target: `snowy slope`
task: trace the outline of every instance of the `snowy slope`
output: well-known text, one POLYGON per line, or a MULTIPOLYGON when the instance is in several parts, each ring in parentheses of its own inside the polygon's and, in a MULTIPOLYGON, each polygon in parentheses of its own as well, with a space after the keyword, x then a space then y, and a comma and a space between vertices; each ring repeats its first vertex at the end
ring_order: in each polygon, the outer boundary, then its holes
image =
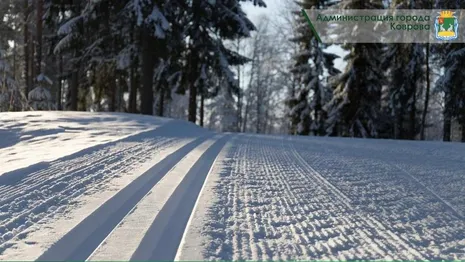
POLYGON ((0 175, 0 260, 84 260, 99 261, 122 260, 220 260, 357 259, 414 260, 465 259, 465 148, 464 144, 396 141, 249 135, 245 134, 217 134, 183 121, 119 114, 53 113, 6 114, 1 115, 4 136, 0 136, 1 170, 10 170, 0 175), (36 133, 36 143, 24 136, 36 133), (47 157, 30 152, 41 149, 47 157))
POLYGON ((92 114, 76 112, 17 112, 13 113, 0 113, 0 175, 19 168, 23 168, 42 161, 50 161, 79 151, 88 147, 113 141, 132 135, 156 128, 169 120, 158 118, 159 119, 123 114, 92 114))
POLYGON ((453 144, 329 138, 287 137, 268 137, 243 134, 235 139, 221 161, 217 161, 217 168, 200 201, 202 207, 194 212, 192 221, 178 256, 182 260, 214 259, 219 260, 287 260, 291 259, 318 260, 348 260, 359 259, 414 260, 465 259, 465 145, 453 144))

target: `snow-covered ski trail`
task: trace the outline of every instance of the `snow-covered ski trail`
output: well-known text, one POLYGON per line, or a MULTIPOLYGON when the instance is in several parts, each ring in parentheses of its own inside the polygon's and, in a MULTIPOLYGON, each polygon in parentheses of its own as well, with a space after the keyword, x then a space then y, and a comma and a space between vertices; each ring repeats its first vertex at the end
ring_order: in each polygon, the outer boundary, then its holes
POLYGON ((133 261, 170 261, 174 260, 186 228, 188 222, 205 181, 219 153, 231 136, 227 135, 218 140, 217 142, 207 149, 197 162, 191 168, 161 210, 148 230, 137 249, 130 259, 133 261))
POLYGON ((39 257, 38 260, 43 261, 65 261, 81 261, 87 259, 108 235, 118 224, 164 175, 170 171, 181 159, 197 146, 210 137, 212 135, 207 135, 187 144, 177 151, 164 159, 134 181, 101 206, 39 257))
POLYGON ((311 164, 313 168, 322 174, 352 200, 352 204, 357 211, 367 215, 370 220, 384 228, 401 243, 408 244, 421 254, 423 259, 433 260, 444 259, 452 260, 465 255, 465 222, 459 210, 465 203, 463 199, 455 206, 449 201, 456 199, 457 195, 451 198, 451 191, 462 196, 465 191, 465 182, 463 178, 463 164, 460 159, 465 153, 459 151, 451 160, 443 155, 430 156, 425 152, 422 158, 418 157, 418 150, 413 142, 411 147, 406 143, 400 150, 393 145, 380 141, 380 147, 367 147, 363 153, 355 149, 365 142, 360 140, 350 141, 339 139, 332 140, 328 142, 314 139, 307 140, 295 138, 296 142, 292 144, 301 152, 306 163, 311 164), (439 190, 443 183, 451 183, 451 180, 459 184, 455 186, 447 185, 449 193, 439 190), (442 178, 444 182, 435 184, 431 182, 430 177, 441 180, 442 174, 448 174, 442 178), (441 167, 441 172, 432 172, 428 170, 429 166, 441 167), (421 168, 422 172, 418 176, 413 170, 421 168), (449 163, 447 167, 441 165, 445 162, 449 163), (457 166, 462 166, 460 172, 457 166), (461 180, 454 179, 461 176, 461 180), (454 188, 460 189, 454 192, 454 188))
POLYGON ((206 151, 210 147, 214 144, 218 137, 215 137, 204 142, 188 154, 156 184, 150 191, 127 215, 100 245, 88 259, 90 261, 107 261, 116 260, 129 261, 132 255, 139 245, 141 240, 147 232, 152 223, 176 189, 186 176, 188 172, 206 151))
MULTIPOLYGON (((99 124, 91 124, 95 117, 83 114, 76 123, 51 115, 41 141, 45 148, 49 145, 47 132, 54 132, 56 124, 71 130, 80 128, 85 134, 76 137, 76 143, 82 143, 77 151, 55 151, 43 158, 47 162, 31 161, 29 167, 23 168, 32 154, 18 155, 18 165, 0 174, 0 260, 71 260, 75 261, 146 260, 455 260, 465 259, 465 148, 462 144, 290 136, 269 136, 253 134, 218 134, 183 121, 142 118, 130 124, 118 123, 118 118, 103 114, 100 118, 114 120, 113 125, 124 128, 121 133, 108 127, 103 128, 111 140, 95 137, 100 131, 86 129, 87 122, 95 129, 99 124)), ((28 128, 5 132, 16 137, 15 143, 1 142, 8 147, 1 150, 4 155, 27 147, 38 148, 34 141, 21 142, 22 137, 31 130, 37 135, 41 126, 35 127, 28 117, 22 123, 28 128)), ((54 135, 51 144, 55 149, 70 136, 68 130, 54 135)), ((5 163, 15 159, 12 155, 5 163)), ((14 126, 14 118, 8 126, 14 126)))
POLYGON ((203 226, 201 231, 190 235, 206 235, 201 244, 184 248, 181 260, 189 259, 189 254, 198 254, 194 247, 204 246, 201 258, 227 260, 253 260, 326 259, 330 260, 375 259, 393 260, 454 259, 465 254, 459 252, 465 245, 464 222, 446 209, 430 194, 426 194, 424 199, 413 190, 424 190, 421 186, 410 182, 391 166, 376 161, 380 155, 367 155, 351 158, 350 141, 345 141, 345 147, 327 149, 324 142, 314 139, 296 139, 250 135, 240 135, 219 165, 230 167, 222 169, 216 190, 217 200, 211 205, 208 214, 210 222, 203 226), (411 208, 417 207, 416 213, 423 204, 430 205, 424 214, 412 214, 411 208), (413 220, 401 221, 397 219, 410 214, 413 220), (377 204, 377 209, 370 209, 377 204), (374 156, 375 161, 369 161, 374 156))
POLYGON ((113 180, 127 180, 137 176, 138 169, 151 162, 163 157, 163 152, 178 148, 197 137, 212 134, 199 128, 189 128, 187 135, 185 123, 181 121, 172 121, 157 129, 141 133, 116 141, 92 147, 52 162, 35 164, 27 168, 25 172, 14 171, 0 176, 0 182, 3 186, 0 196, 0 257, 8 259, 21 254, 30 260, 34 258, 34 254, 41 251, 36 244, 38 239, 42 250, 47 247, 47 243, 53 241, 61 236, 60 232, 72 228, 68 226, 52 229, 46 224, 55 217, 62 217, 73 208, 77 208, 77 199, 109 190, 113 180), (55 233, 47 239, 41 239, 37 231, 44 232, 48 231, 55 233), (29 246, 34 247, 34 251, 26 254, 23 252, 29 246), (28 242, 20 241, 27 238, 28 242), (31 234, 35 240, 30 240, 31 234))

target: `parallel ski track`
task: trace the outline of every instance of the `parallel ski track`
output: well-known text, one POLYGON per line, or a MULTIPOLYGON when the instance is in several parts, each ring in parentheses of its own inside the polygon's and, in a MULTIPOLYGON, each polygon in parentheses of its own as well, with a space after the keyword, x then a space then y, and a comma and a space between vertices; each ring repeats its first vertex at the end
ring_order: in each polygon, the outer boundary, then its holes
POLYGON ((434 197, 438 199, 438 201, 442 203, 446 208, 450 212, 456 216, 456 217, 465 221, 465 219, 464 215, 460 213, 457 208, 445 200, 432 190, 423 183, 410 172, 406 170, 398 165, 393 165, 400 170, 416 183, 427 192, 433 196, 434 197))
MULTIPOLYGON (((425 258, 416 248, 405 240, 395 234, 391 231, 381 222, 375 218, 371 214, 363 213, 359 215, 361 220, 371 227, 375 228, 379 235, 377 236, 384 238, 388 242, 379 242, 380 245, 385 245, 382 243, 388 243, 389 245, 396 246, 400 252, 403 248, 408 253, 410 253, 414 256, 410 258, 407 257, 406 259, 410 259, 421 260, 425 258)), ((347 206, 347 208, 353 212, 356 211, 352 205, 349 197, 342 192, 332 183, 326 179, 307 162, 302 157, 299 153, 294 146, 294 142, 290 136, 287 144, 288 144, 292 153, 296 158, 303 168, 307 170, 306 174, 328 189, 328 192, 332 192, 336 197, 340 202, 347 206)), ((389 247, 383 246, 386 251, 389 247)), ((310 183, 312 179, 308 181, 310 183)))
POLYGON ((101 184, 116 175, 129 172, 136 163, 148 161, 158 149, 174 144, 176 141, 169 139, 150 139, 142 143, 130 143, 126 147, 124 142, 113 147, 107 148, 98 151, 85 158, 88 162, 82 162, 82 166, 63 172, 63 167, 58 163, 52 166, 47 172, 57 172, 58 174, 48 178, 45 171, 38 174, 32 174, 31 177, 36 177, 35 183, 23 185, 20 190, 13 190, 9 192, 2 192, 2 194, 9 194, 8 198, 2 201, 0 208, 1 212, 9 215, 0 217, 0 229, 4 232, 0 232, 1 234, 9 236, 2 238, 6 241, 17 236, 22 238, 22 232, 26 231, 29 227, 63 210, 70 203, 79 196, 85 193, 89 186, 95 187, 97 185, 101 184), (121 165, 124 161, 125 165, 121 165))
POLYGON ((164 137, 159 134, 176 122, 173 122, 149 131, 144 132, 116 141, 92 147, 68 157, 64 157, 65 161, 58 160, 47 164, 40 163, 31 167, 32 173, 27 173, 28 168, 21 174, 5 174, 0 177, 0 183, 4 185, 0 193, 1 198, 0 205, 0 253, 11 245, 8 241, 14 238, 24 238, 30 227, 65 210, 76 199, 81 195, 103 185, 110 179, 129 172, 141 163, 145 163, 156 155, 161 149, 185 143, 185 139, 164 137))
MULTIPOLYGON (((164 159, 134 181, 101 206, 39 257, 37 261, 71 261, 86 260, 100 245, 114 229, 143 198, 150 191, 152 187, 190 152, 207 139, 212 138, 212 133, 192 141, 164 159)), ((210 158, 216 154, 222 147, 221 143, 225 143, 225 139, 221 139, 208 149, 191 169, 157 216, 146 237, 141 240, 140 246, 131 260, 147 255, 152 259, 153 254, 160 256, 160 252, 168 256, 168 260, 173 259, 175 255, 187 222, 192 211, 184 206, 179 206, 180 201, 194 201, 200 192, 189 187, 194 179, 199 178, 196 184, 202 186, 202 180, 197 176, 206 176, 205 169, 212 165, 210 158), (149 240, 155 238, 160 238, 160 233, 165 237, 156 245, 149 240), (159 227, 160 224, 172 223, 167 228, 159 227), (174 220, 172 216, 181 216, 174 220), (177 237, 172 237, 173 231, 177 237), (160 232, 160 228, 166 231, 160 232)))
POLYGON ((206 259, 233 260, 271 260, 318 259, 339 260, 368 259, 398 259, 421 260, 423 256, 416 248, 395 234, 376 218, 353 207, 351 199, 323 176, 306 163, 292 145, 292 140, 279 137, 269 137, 250 135, 240 135, 237 144, 232 147, 223 165, 228 165, 232 167, 223 171, 217 188, 218 200, 211 208, 210 217, 212 221, 206 225, 203 232, 213 240, 207 243, 204 255, 206 259))
POLYGON ((316 150, 303 152, 307 155, 301 160, 306 163, 312 163, 312 168, 323 171, 326 178, 335 186, 339 185, 345 191, 352 196, 354 200, 352 204, 357 210, 369 215, 370 220, 389 230, 390 234, 411 247, 415 246, 416 251, 422 254, 423 259, 454 259, 454 252, 449 250, 455 246, 458 250, 465 249, 463 242, 465 235, 465 225, 462 214, 452 205, 443 199, 438 194, 427 187, 411 173, 398 165, 391 162, 383 161, 383 157, 390 160, 389 155, 376 155, 377 151, 384 153, 378 149, 374 152, 369 151, 357 158, 358 154, 354 153, 350 146, 343 147, 339 145, 334 147, 308 141, 303 142, 314 149, 317 144, 316 150), (317 151, 324 148, 325 153, 317 151))
POLYGON ((230 135, 225 135, 219 139, 207 149, 187 173, 158 214, 134 253, 131 258, 131 261, 173 261, 175 258, 184 234, 187 229, 186 227, 199 197, 208 175, 210 173, 217 158, 224 146, 230 138, 230 135))

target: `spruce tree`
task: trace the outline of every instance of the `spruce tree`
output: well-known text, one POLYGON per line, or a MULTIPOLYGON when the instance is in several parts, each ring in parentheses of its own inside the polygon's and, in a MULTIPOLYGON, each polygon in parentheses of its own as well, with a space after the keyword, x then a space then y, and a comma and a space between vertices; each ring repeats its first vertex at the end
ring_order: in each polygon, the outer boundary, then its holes
MULTIPOLYGON (((413 140, 420 131, 421 120, 419 116, 419 111, 417 108, 419 97, 422 92, 421 87, 425 86, 426 76, 425 66, 426 60, 425 44, 410 43, 408 44, 391 44, 387 45, 385 59, 382 66, 389 69, 387 76, 389 80, 387 84, 388 100, 387 107, 385 111, 388 120, 388 124, 392 138, 399 139, 408 139, 413 140)), ((426 1, 396 0, 392 2, 392 8, 400 9, 428 7, 426 1)))
MULTIPOLYGON (((350 52, 345 58, 347 65, 344 73, 336 80, 332 100, 325 106, 328 111, 327 130, 328 134, 335 133, 341 136, 358 137, 378 137, 379 131, 379 121, 381 106, 381 91, 384 81, 384 77, 383 70, 380 66, 382 63, 383 44, 377 43, 370 44, 356 43, 354 44, 347 44, 343 47, 350 52)), ((382 1, 361 1, 345 0, 341 2, 341 6, 346 9, 381 9, 384 7, 382 1)))
POLYGON ((13 73, 14 68, 12 68, 11 61, 9 53, 14 52, 9 46, 9 40, 15 39, 14 36, 15 32, 9 23, 4 19, 13 3, 7 1, 0 3, 0 111, 21 110, 24 104, 23 96, 20 91, 18 84, 13 73))
MULTIPOLYGON (((190 24, 187 31, 188 39, 188 45, 187 58, 184 79, 184 91, 188 91, 189 95, 189 107, 188 120, 195 123, 197 120, 198 95, 201 94, 200 87, 200 83, 201 73, 204 68, 211 68, 218 76, 224 80, 228 87, 238 91, 238 84, 234 74, 229 66, 244 64, 247 60, 236 52, 226 47, 223 41, 249 37, 251 31, 255 30, 253 23, 247 18, 240 5, 240 1, 236 0, 218 0, 214 1, 204 0, 194 0, 190 2, 186 15, 190 24)), ((260 0, 253 0, 254 4, 261 6, 265 6, 264 2, 260 0)))
POLYGON ((15 109, 19 109, 22 99, 18 89, 17 83, 13 77, 11 72, 11 68, 6 58, 6 49, 2 47, 2 43, 0 43, 0 112, 5 111, 9 111, 15 109))
MULTIPOLYGON (((465 44, 461 43, 448 43, 440 45, 435 45, 434 50, 435 60, 442 69, 444 73, 439 78, 436 83, 435 90, 443 93, 444 97, 443 128, 443 141, 451 141, 452 127, 452 121, 457 120, 462 130, 461 138, 462 142, 465 142, 465 87, 465 66, 463 62, 465 58, 465 44)), ((442 9, 446 8, 455 9, 461 9, 465 8, 465 2, 458 0, 438 0, 435 4, 435 9, 442 9)))
MULTIPOLYGON (((290 40, 300 44, 300 52, 294 57, 295 63, 291 70, 297 80, 299 87, 294 97, 288 98, 288 107, 290 107, 290 120, 293 126, 298 126, 295 132, 299 135, 308 135, 311 133, 314 135, 326 135, 325 127, 326 113, 322 108, 331 98, 331 91, 323 80, 328 76, 324 76, 325 68, 329 76, 335 76, 341 72, 334 67, 334 60, 339 56, 323 51, 327 47, 319 42, 311 31, 307 21, 299 11, 297 21, 296 36, 290 40)), ((303 9, 310 9, 314 8, 319 9, 327 8, 335 3, 335 1, 321 0, 305 0, 297 4, 303 9)))

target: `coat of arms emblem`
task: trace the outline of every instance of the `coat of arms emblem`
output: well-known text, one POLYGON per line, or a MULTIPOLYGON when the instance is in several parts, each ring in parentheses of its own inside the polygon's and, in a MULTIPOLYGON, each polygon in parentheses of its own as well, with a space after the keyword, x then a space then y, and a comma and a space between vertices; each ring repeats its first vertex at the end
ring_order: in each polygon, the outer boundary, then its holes
POLYGON ((440 14, 435 20, 436 38, 439 40, 450 40, 457 39, 458 37, 458 20, 456 16, 454 16, 454 12, 450 11, 441 11, 440 14))

